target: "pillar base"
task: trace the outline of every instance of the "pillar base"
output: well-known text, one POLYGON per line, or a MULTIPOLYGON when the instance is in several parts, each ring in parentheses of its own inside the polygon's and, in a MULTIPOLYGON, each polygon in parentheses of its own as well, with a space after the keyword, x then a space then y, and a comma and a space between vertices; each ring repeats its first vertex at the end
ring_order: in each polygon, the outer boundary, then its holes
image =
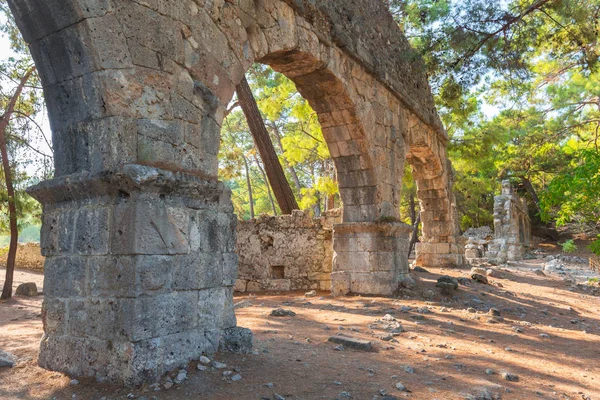
POLYGON ((458 243, 416 243, 415 249, 416 251, 416 256, 415 265, 425 268, 429 267, 442 268, 460 267, 464 265, 464 246, 459 240, 458 243))
POLYGON ((332 273, 332 295, 355 294, 392 296, 398 291, 399 283, 409 274, 407 251, 408 253, 409 236, 413 228, 403 223, 362 223, 346 223, 334 225, 333 240, 334 255, 332 273))
POLYGON ((100 381, 128 385, 157 381, 163 374, 219 349, 246 353, 251 348, 251 332, 236 327, 233 305, 233 288, 237 275, 237 257, 235 253, 235 217, 230 203, 229 192, 221 183, 202 180, 196 176, 137 165, 128 165, 119 171, 93 175, 82 173, 58 178, 32 187, 29 191, 44 206, 41 246, 45 261, 45 296, 42 313, 44 330, 39 359, 40 366, 78 377, 93 377, 100 381))

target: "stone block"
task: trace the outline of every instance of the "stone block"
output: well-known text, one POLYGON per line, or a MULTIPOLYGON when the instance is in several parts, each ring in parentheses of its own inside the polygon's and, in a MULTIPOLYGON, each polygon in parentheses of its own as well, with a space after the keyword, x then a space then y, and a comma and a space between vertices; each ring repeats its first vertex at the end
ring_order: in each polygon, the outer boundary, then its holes
POLYGON ((290 279, 269 279, 267 282, 266 290, 273 291, 290 291, 291 289, 291 284, 292 284, 290 279))
POLYGON ((181 268, 181 259, 176 256, 135 256, 135 270, 137 278, 138 290, 139 293, 150 294, 164 293, 170 291, 172 287, 173 276, 178 268, 181 268))
POLYGON ((224 351, 236 354, 249 354, 252 350, 252 342, 253 336, 251 331, 246 328, 237 327, 224 330, 220 341, 219 348, 220 351, 224 351))
POLYGON ((187 255, 178 256, 178 262, 174 265, 173 272, 173 289, 178 290, 192 290, 214 288, 221 286, 224 279, 223 275, 224 267, 223 255, 218 253, 209 253, 193 252, 187 255))
MULTIPOLYGON (((122 329, 124 334, 129 341, 135 342, 167 335, 175 329, 174 324, 175 320, 174 309, 176 303, 173 295, 169 294, 159 294, 161 295, 147 296, 136 298, 124 299, 121 301, 120 314, 120 319, 123 323, 122 329)), ((194 312, 195 306, 192 304, 190 311, 194 312)), ((177 301, 177 305, 182 304, 177 301)), ((189 314, 188 317, 193 318, 189 314)))
POLYGON ((375 271, 368 273, 351 273, 350 280, 350 292, 358 294, 373 295, 390 296, 394 294, 398 288, 399 282, 399 276, 390 272, 385 272, 375 271))
POLYGON ((66 311, 66 301, 62 299, 52 298, 46 297, 42 305, 42 321, 45 334, 50 335, 64 335, 68 327, 66 323, 67 314, 66 311))
MULTIPOLYGON (((79 210, 76 219, 74 245, 73 251, 80 254, 99 255, 108 254, 110 243, 109 241, 110 227, 109 221, 110 215, 108 207, 101 207, 99 208, 84 208, 79 210)), ((72 229, 72 227, 66 227, 63 229, 72 229)))
POLYGON ((89 291, 88 289, 89 283, 87 275, 88 271, 88 257, 78 256, 66 256, 62 257, 47 257, 44 266, 44 293, 48 298, 57 297, 63 298, 70 297, 81 297, 87 295, 89 291))
POLYGON ((120 319, 119 310, 120 304, 118 300, 109 298, 104 299, 95 297, 91 297, 83 300, 77 299, 72 299, 69 301, 68 316, 68 335, 81 338, 92 338, 108 340, 121 340, 125 339, 121 335, 121 330, 123 323, 120 319))
POLYGON ((127 201, 117 205, 113 213, 114 217, 113 221, 115 227, 112 233, 112 253, 117 254, 187 254, 191 248, 188 241, 189 231, 189 217, 188 210, 184 208, 169 207, 156 196, 155 202, 145 201, 127 201))
MULTIPOLYGON (((333 296, 344 295, 351 293, 351 276, 349 272, 341 271, 334 271, 331 275, 331 292, 333 296)), ((333 267, 335 268, 335 263, 333 267)))
POLYGON ((88 276, 90 288, 90 295, 95 296, 126 297, 135 297, 138 291, 136 275, 136 266, 134 257, 128 256, 96 256, 87 258, 89 266, 89 272, 88 276))
MULTIPOLYGON (((198 292, 197 315, 199 328, 205 331, 219 331, 219 330, 224 314, 227 292, 225 288, 220 287, 218 288, 214 288, 201 290, 198 292)), ((231 312, 233 312, 233 307, 231 307, 231 312)))

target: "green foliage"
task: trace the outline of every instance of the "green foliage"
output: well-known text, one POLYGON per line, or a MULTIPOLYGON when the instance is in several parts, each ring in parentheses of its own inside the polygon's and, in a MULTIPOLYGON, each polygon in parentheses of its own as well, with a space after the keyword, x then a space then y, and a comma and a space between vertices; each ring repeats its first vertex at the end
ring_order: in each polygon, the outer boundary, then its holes
POLYGON ((600 235, 597 236, 597 237, 588 247, 595 255, 600 256, 600 235))
MULTIPOLYGON (((270 134, 281 163, 300 207, 320 212, 329 196, 337 196, 338 191, 333 164, 316 115, 306 100, 301 97, 292 81, 268 67, 256 64, 249 72, 247 76, 255 98, 264 119, 265 125, 270 134)), ((234 208, 239 217, 245 219, 250 217, 249 191, 246 179, 244 157, 248 160, 249 172, 253 193, 255 214, 273 213, 266 182, 261 171, 264 167, 258 155, 241 109, 234 107, 224 121, 219 158, 219 176, 232 188, 234 208)))
MULTIPOLYGON (((39 230, 41 206, 25 192, 25 188, 41 179, 47 179, 52 176, 53 166, 51 144, 41 126, 45 108, 43 96, 39 78, 34 71, 17 101, 14 112, 10 115, 9 123, 6 130, 7 148, 14 186, 19 230, 26 238, 39 239, 39 230)), ((7 38, 11 49, 0 56, 0 115, 4 115, 8 104, 20 80, 31 70, 33 63, 28 48, 24 42, 10 14, 6 1, 0 0, 0 33, 7 38)), ((0 168, 0 234, 7 234, 9 230, 8 199, 4 176, 4 170, 0 168)))
POLYGON ((600 224, 600 153, 595 150, 578 150, 573 154, 567 170, 562 174, 556 176, 551 180, 543 194, 541 204, 543 220, 556 219, 557 225, 562 225, 568 222, 577 222, 585 224, 600 224))
POLYGON ((567 253, 571 253, 577 250, 577 245, 574 244, 574 240, 572 239, 568 239, 570 240, 566 240, 564 243, 560 243, 563 251, 567 253))

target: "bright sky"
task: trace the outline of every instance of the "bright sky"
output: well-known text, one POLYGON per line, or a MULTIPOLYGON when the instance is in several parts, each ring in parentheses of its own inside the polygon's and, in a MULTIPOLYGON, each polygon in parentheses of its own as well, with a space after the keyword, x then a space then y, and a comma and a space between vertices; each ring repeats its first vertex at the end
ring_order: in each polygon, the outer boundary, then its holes
MULTIPOLYGON (((17 55, 11 50, 8 37, 5 33, 0 32, 0 62, 17 55)), ((35 120, 42 129, 46 137, 50 142, 52 136, 46 110, 44 110, 35 120)), ((44 140, 41 139, 37 140, 30 144, 43 153, 51 155, 52 151, 44 140)), ((37 167, 35 163, 31 163, 26 166, 25 169, 29 176, 33 176, 38 175, 37 167)), ((28 157, 39 156, 32 151, 28 151, 28 157)), ((0 15, 0 24, 4 24, 5 20, 3 16, 0 15)), ((0 80, 0 85, 7 85, 7 80, 0 80)), ((32 135, 36 137, 40 135, 32 135)))

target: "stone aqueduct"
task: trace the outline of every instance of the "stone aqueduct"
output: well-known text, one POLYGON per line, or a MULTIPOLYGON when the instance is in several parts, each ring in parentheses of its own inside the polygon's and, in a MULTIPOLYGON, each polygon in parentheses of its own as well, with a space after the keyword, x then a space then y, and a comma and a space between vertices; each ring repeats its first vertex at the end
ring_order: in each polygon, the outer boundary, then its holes
POLYGON ((47 368, 106 381, 134 384, 155 380, 159 375, 203 354, 219 350, 242 351, 249 344, 250 332, 236 326, 232 292, 237 270, 237 257, 234 251, 236 218, 233 212, 229 190, 217 180, 217 157, 224 112, 246 70, 255 62, 266 63, 292 80, 317 113, 337 171, 343 207, 343 223, 335 226, 332 292, 391 295, 408 271, 406 252, 410 227, 398 222, 399 197, 405 160, 412 164, 421 206, 424 240, 417 250, 419 265, 461 264, 450 165, 446 156, 447 136, 437 115, 423 67, 381 1, 343 0, 320 2, 306 0, 8 0, 15 18, 32 52, 42 80, 50 118, 55 149, 55 178, 29 189, 43 205, 42 252, 47 256, 43 316, 45 334, 38 362, 47 368))

